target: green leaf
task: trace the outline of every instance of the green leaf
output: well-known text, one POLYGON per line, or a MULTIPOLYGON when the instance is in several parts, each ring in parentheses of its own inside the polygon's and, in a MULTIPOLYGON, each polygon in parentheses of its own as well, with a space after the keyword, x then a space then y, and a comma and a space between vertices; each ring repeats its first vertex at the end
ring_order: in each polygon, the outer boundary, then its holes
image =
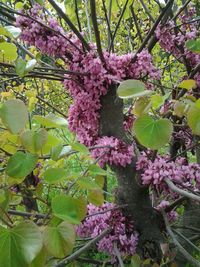
POLYGON ((91 189, 93 190, 88 190, 88 201, 93 204, 97 206, 99 206, 103 205, 104 201, 104 197, 103 192, 101 189, 91 189))
POLYGON ((136 254, 132 256, 131 259, 131 263, 130 267, 140 267, 142 262, 138 254, 136 254))
POLYGON ((20 100, 15 99, 13 100, 9 100, 4 103, 3 104, 0 109, 0 117, 4 125, 14 134, 16 134, 22 131, 28 121, 28 114, 27 109, 24 103, 20 100))
POLYGON ((10 157, 10 158, 6 167, 6 171, 7 175, 13 178, 18 179, 24 178, 32 172, 36 166, 38 158, 36 157, 38 156, 28 153, 24 153, 20 151, 19 151, 10 157))
POLYGON ((35 66, 37 62, 35 59, 32 59, 27 62, 20 57, 19 57, 16 62, 15 66, 15 70, 17 74, 21 77, 23 77, 29 72, 34 69, 35 66))
POLYGON ((4 28, 8 31, 13 38, 15 38, 19 37, 21 33, 21 29, 17 27, 13 26, 5 26, 4 28))
POLYGON ((46 263, 47 253, 46 249, 44 247, 43 245, 43 247, 39 253, 34 259, 29 266, 30 267, 42 267, 46 266, 45 263, 46 263))
POLYGON ((88 148, 84 145, 80 143, 76 142, 71 144, 70 144, 72 149, 81 153, 85 154, 89 154, 89 152, 88 148))
POLYGON ((0 189, 0 207, 1 205, 6 199, 6 191, 4 189, 0 189))
POLYGON ((16 61, 15 66, 15 70, 17 74, 21 77, 25 76, 26 72, 25 74, 26 62, 27 61, 23 60, 20 56, 16 61))
POLYGON ((34 259, 40 251, 42 247, 42 237, 38 227, 34 223, 30 222, 23 222, 10 229, 7 229, 1 226, 0 227, 0 251, 4 253, 0 253, 0 266, 7 267, 28 267, 29 265, 34 259))
POLYGON ((18 10, 19 10, 23 8, 23 3, 21 2, 17 2, 15 6, 15 9, 18 10))
POLYGON ((136 120, 134 124, 134 129, 136 137, 141 144, 148 148, 157 150, 158 149, 162 147, 167 143, 168 143, 172 133, 173 127, 171 122, 167 119, 163 119, 155 120, 151 117, 147 115, 143 115, 136 120))
POLYGON ((107 175, 107 172, 97 165, 95 164, 93 164, 89 166, 88 169, 91 174, 96 175, 107 175))
POLYGON ((191 128, 193 133, 197 135, 200 135, 200 108, 195 107, 197 106, 192 106, 189 110, 187 114, 187 119, 189 127, 191 128))
POLYGON ((52 160, 57 161, 59 158, 59 156, 63 148, 63 146, 61 143, 60 145, 53 147, 52 146, 51 152, 51 156, 52 160))
POLYGON ((11 33, 5 28, 6 27, 0 26, 0 35, 6 36, 7 37, 11 37, 12 39, 12 37, 11 33))
POLYGON ((68 171, 66 169, 60 168, 50 168, 46 170, 43 175, 44 177, 44 179, 47 183, 52 184, 60 182, 65 178, 67 177, 68 171))
POLYGON ((16 60, 18 55, 17 53, 17 49, 16 45, 15 45, 11 43, 6 42, 2 42, 2 44, 0 41, 0 61, 12 61, 16 60))
POLYGON ((44 231, 43 236, 44 243, 47 250, 50 254, 57 258, 63 258, 71 253, 73 249, 75 241, 75 237, 76 237, 74 226, 66 222, 63 222, 57 226, 47 226, 44 231))
POLYGON ((199 99, 195 102, 195 106, 200 109, 200 99, 199 99))
POLYGON ((152 94, 153 92, 149 90, 146 90, 145 85, 144 83, 138 80, 135 80, 131 79, 133 80, 128 80, 121 82, 121 83, 117 90, 117 93, 119 97, 124 99, 127 98, 135 98, 144 96, 152 94))
POLYGON ((180 88, 181 88, 185 89, 190 90, 194 88, 196 88, 197 84, 196 86, 196 81, 191 79, 187 79, 189 80, 184 80, 177 86, 180 88))
POLYGON ((162 105, 164 104, 165 99, 160 94, 156 94, 151 96, 151 101, 153 109, 157 109, 162 105))
POLYGON ((58 137, 52 135, 48 132, 47 142, 45 144, 42 149, 43 154, 49 154, 51 152, 52 148, 57 146, 60 145, 61 145, 61 140, 57 138, 58 137))
POLYGON ((37 131, 29 130, 27 130, 21 134, 21 141, 24 148, 33 153, 35 153, 40 150, 42 150, 42 147, 46 144, 48 137, 48 132, 43 128, 37 131))
POLYGON ((80 188, 85 189, 99 189, 99 185, 93 180, 91 179, 93 178, 88 177, 84 177, 80 179, 77 183, 78 184, 80 188))
POLYGON ((80 198, 78 199, 65 195, 59 195, 52 199, 52 211, 54 215, 61 219, 69 221, 69 222, 74 224, 78 224, 85 218, 87 211, 86 201, 80 198))
POLYGON ((197 40, 188 40, 186 43, 186 45, 187 49, 195 53, 200 53, 200 39, 195 39, 197 40))
POLYGON ((176 101, 174 104, 174 109, 173 114, 181 118, 182 117, 186 114, 185 113, 186 105, 184 103, 180 101, 176 101))
POLYGON ((151 102, 150 99, 149 99, 146 97, 142 97, 138 99, 137 99, 134 104, 134 107, 132 113, 138 117, 148 112, 151 106, 151 102))
POLYGON ((50 114, 44 117, 39 115, 35 115, 34 118, 37 122, 43 126, 45 126, 47 128, 58 128, 67 127, 68 124, 66 119, 63 118, 55 115, 54 114, 50 114))

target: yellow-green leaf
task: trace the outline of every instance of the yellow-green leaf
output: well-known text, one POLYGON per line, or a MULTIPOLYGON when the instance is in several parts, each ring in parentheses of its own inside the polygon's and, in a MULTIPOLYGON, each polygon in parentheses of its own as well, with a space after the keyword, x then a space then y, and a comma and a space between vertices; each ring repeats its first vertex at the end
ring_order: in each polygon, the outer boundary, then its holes
POLYGON ((196 86, 196 81, 191 79, 187 79, 189 80, 184 80, 177 86, 180 88, 181 88, 185 89, 190 90, 194 88, 196 88, 197 84, 196 86))
POLYGON ((0 61, 12 61, 16 60, 18 55, 17 54, 17 49, 16 45, 15 45, 11 43, 6 42, 2 42, 1 44, 0 42, 0 61))

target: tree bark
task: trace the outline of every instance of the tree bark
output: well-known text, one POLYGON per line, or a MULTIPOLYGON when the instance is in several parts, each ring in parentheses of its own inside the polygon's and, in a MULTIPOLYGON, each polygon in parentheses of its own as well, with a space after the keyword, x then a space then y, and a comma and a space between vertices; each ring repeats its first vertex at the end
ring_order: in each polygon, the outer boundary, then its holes
MULTIPOLYGON (((127 208, 123 208, 124 215, 129 217, 134 224, 134 228, 139 232, 139 237, 138 252, 142 258, 151 258, 156 261, 159 262, 162 256, 160 248, 160 243, 162 243, 163 239, 160 226, 162 221, 161 216, 152 207, 148 188, 141 185, 140 180, 140 174, 136 170, 136 157, 134 157, 131 163, 125 167, 110 165, 116 176, 118 183, 118 188, 116 194, 116 201, 118 205, 128 204, 127 208)), ((123 102, 116 94, 116 85, 111 85, 106 96, 102 96, 101 101, 102 107, 100 113, 100 136, 113 136, 118 138, 129 144, 131 143, 124 130, 123 125, 124 116, 123 113, 123 102)))

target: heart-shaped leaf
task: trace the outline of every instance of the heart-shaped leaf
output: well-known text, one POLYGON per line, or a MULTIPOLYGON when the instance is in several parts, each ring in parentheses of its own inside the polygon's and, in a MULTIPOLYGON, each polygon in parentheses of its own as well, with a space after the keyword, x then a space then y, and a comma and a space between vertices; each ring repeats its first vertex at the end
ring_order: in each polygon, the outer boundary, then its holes
POLYGON ((130 79, 122 82, 121 83, 117 90, 117 93, 119 97, 124 99, 127 98, 135 98, 144 96, 152 94, 152 91, 148 90, 146 90, 145 85, 144 83, 138 80, 130 79))
POLYGON ((58 128, 67 127, 68 124, 66 119, 63 118, 55 115, 54 114, 50 114, 44 117, 39 115, 35 115, 34 118, 37 122, 43 126, 45 126, 47 128, 58 128))
POLYGON ((13 100, 9 100, 4 103, 3 104, 0 109, 0 117, 4 125, 14 134, 16 134, 22 131, 28 121, 28 114, 27 109, 24 103, 20 100, 15 99, 13 100))
POLYGON ((44 243, 47 250, 50 254, 57 258, 63 258, 72 252, 74 245, 76 236, 74 226, 66 222, 63 222, 57 226, 47 226, 44 231, 43 236, 44 243))
POLYGON ((0 61, 12 61, 16 60, 18 55, 17 53, 17 49, 16 45, 15 45, 11 43, 5 42, 0 42, 0 61))
POLYGON ((29 130, 27 130, 21 134, 21 141, 24 148, 33 153, 35 153, 40 150, 41 150, 43 146, 44 146, 47 141, 48 136, 48 132, 43 128, 37 131, 29 130))
POLYGON ((47 183, 52 184, 59 182, 61 182, 65 177, 66 179, 68 171, 66 169, 60 168, 50 168, 46 170, 43 175, 44 175, 44 179, 47 183))
POLYGON ((30 222, 23 222, 10 229, 7 229, 1 226, 0 227, 0 241, 1 239, 0 246, 0 266, 7 267, 28 267, 29 265, 40 251, 42 248, 42 237, 38 227, 34 223, 30 222))
POLYGON ((188 40, 186 43, 186 45, 187 49, 195 53, 200 53, 200 39, 195 39, 197 40, 188 40))
POLYGON ((199 108, 196 106, 192 106, 189 110, 187 114, 187 119, 189 127, 191 128, 193 133, 197 135, 200 135, 200 108, 199 108))
POLYGON ((6 168, 6 172, 9 176, 13 178, 18 179, 24 178, 33 171, 36 166, 38 158, 37 159, 37 155, 35 155, 28 153, 24 153, 20 151, 19 151, 12 155, 9 160, 6 168))
POLYGON ((197 84, 196 86, 196 81, 192 79, 187 79, 189 80, 184 80, 177 86, 180 88, 181 88, 185 89, 190 90, 194 88, 196 88, 197 84))
POLYGON ((65 195, 59 195, 52 199, 52 208, 53 214, 59 218, 69 221, 69 222, 74 224, 78 224, 83 220, 86 215, 87 211, 86 201, 80 198, 78 199, 65 195))
POLYGON ((139 142, 143 145, 148 148, 157 150, 163 146, 167 143, 168 143, 172 133, 173 127, 171 122, 167 119, 163 119, 155 120, 151 117, 148 115, 143 115, 136 120, 134 124, 134 131, 137 138, 139 142))

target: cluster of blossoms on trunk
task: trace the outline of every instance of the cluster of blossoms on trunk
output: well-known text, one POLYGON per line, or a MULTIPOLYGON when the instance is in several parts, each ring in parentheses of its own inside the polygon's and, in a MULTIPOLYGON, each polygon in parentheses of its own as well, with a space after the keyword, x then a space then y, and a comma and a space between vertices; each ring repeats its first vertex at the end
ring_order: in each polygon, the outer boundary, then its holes
MULTIPOLYGON (((69 74, 65 74, 64 86, 74 100, 69 110, 69 129, 76 134, 78 140, 83 144, 87 146, 96 146, 91 153, 94 158, 98 160, 99 165, 103 168, 105 164, 116 165, 124 167, 132 161, 134 154, 134 146, 123 141, 113 136, 99 136, 101 100, 107 93, 111 85, 117 86, 122 81, 128 79, 137 79, 148 78, 146 85, 147 89, 152 90, 151 80, 160 80, 160 73, 153 64, 151 56, 146 49, 137 54, 136 62, 132 63, 133 53, 123 55, 119 55, 103 51, 104 62, 102 62, 96 53, 96 48, 94 44, 90 44, 90 49, 87 53, 82 49, 82 45, 80 41, 74 34, 65 32, 54 19, 50 18, 46 20, 42 12, 42 6, 36 5, 30 10, 29 17, 23 16, 19 16, 16 21, 16 25, 22 29, 21 39, 25 41, 30 45, 34 45, 44 53, 54 57, 61 57, 65 62, 69 70, 77 75, 69 74), (47 27, 43 26, 46 22, 47 27)), ((117 210, 101 213, 103 211, 114 207, 112 203, 107 203, 100 207, 97 207, 91 204, 88 205, 88 216, 77 229, 77 233, 82 237, 95 237, 101 233, 105 228, 111 227, 111 233, 105 237, 97 244, 99 251, 104 251, 109 253, 115 259, 114 245, 116 245, 122 255, 131 255, 135 254, 138 238, 138 233, 134 231, 134 224, 129 222, 127 218, 122 215, 121 211, 117 210), (100 212, 100 213, 92 216, 92 214, 100 212)), ((145 155, 141 155, 137 163, 137 170, 141 172, 142 184, 154 188, 159 194, 170 195, 176 199, 177 195, 171 192, 165 182, 166 178, 170 179, 178 186, 194 190, 198 190, 200 186, 200 167, 196 164, 188 164, 183 158, 179 158, 174 162, 169 162, 167 157, 158 156, 153 162, 145 155)), ((193 68, 196 66, 200 59, 200 55, 196 55, 188 51, 184 46, 185 41, 195 38, 197 35, 195 24, 181 26, 181 32, 176 33, 173 22, 169 22, 164 26, 160 25, 157 29, 156 34, 159 39, 160 44, 166 51, 171 53, 182 61, 183 54, 193 68), (183 44, 184 50, 178 49, 183 44)), ((132 126, 134 118, 130 111, 124 119, 124 127, 125 131, 129 131, 132 126)), ((166 208, 169 204, 168 200, 160 203, 155 207, 158 210, 166 208)), ((173 211, 168 214, 169 221, 176 220, 177 214, 173 211)), ((181 16, 182 22, 187 21, 189 17, 181 16)), ((197 73, 195 77, 200 86, 200 77, 197 73)), ((190 16, 194 15, 191 10, 190 16)))
POLYGON ((128 218, 123 216, 121 211, 116 209, 117 210, 112 210, 114 208, 114 204, 110 203, 104 203, 101 207, 97 207, 91 204, 88 205, 88 217, 83 221, 81 225, 78 225, 77 232, 80 237, 91 237, 93 238, 97 236, 104 230, 111 227, 111 232, 101 240, 97 243, 98 250, 104 252, 109 253, 112 257, 112 261, 115 261, 116 257, 114 246, 116 246, 120 252, 122 256, 130 255, 134 255, 136 251, 136 248, 138 240, 138 233, 134 231, 133 225, 128 218), (111 209, 111 211, 106 210, 111 209))
MULTIPOLYGON (((96 48, 94 44, 90 44, 90 50, 86 54, 82 49, 82 45, 78 39, 72 34, 66 34, 56 21, 51 18, 47 19, 48 28, 44 26, 45 21, 41 6, 36 5, 30 10, 30 15, 34 20, 28 17, 20 16, 17 19, 16 25, 22 29, 21 39, 25 41, 30 45, 34 45, 39 48, 42 52, 52 56, 65 58, 69 70, 81 74, 74 77, 70 74, 65 76, 64 86, 68 90, 74 101, 69 110, 69 129, 76 134, 78 140, 87 146, 101 146, 105 144, 106 148, 98 149, 94 149, 92 154, 94 158, 98 159, 101 166, 107 163, 111 164, 120 165, 124 167, 131 162, 134 155, 134 151, 133 146, 126 143, 112 136, 99 136, 99 123, 101 104, 101 97, 107 94, 109 86, 113 84, 117 85, 119 82, 129 78, 139 79, 148 76, 149 79, 160 79, 160 72, 153 66, 151 55, 145 50, 138 54, 136 62, 132 64, 131 60, 135 54, 118 55, 104 51, 103 54, 105 60, 104 65, 96 54, 96 48), (55 31, 50 31, 48 27, 52 28, 55 31), (40 23, 36 23, 37 19, 40 23), (59 33, 63 34, 60 37, 59 33)), ((133 118, 130 114, 123 125, 127 131, 132 123, 133 118)), ((147 83, 149 89, 151 85, 147 83)))
POLYGON ((156 190, 160 194, 168 195, 172 198, 177 198, 179 195, 171 191, 165 182, 165 179, 169 179, 175 184, 179 187, 184 189, 186 188, 193 191, 199 191, 200 187, 200 168, 199 164, 193 163, 188 163, 185 158, 179 157, 174 161, 170 161, 170 158, 166 156, 157 156, 153 162, 149 159, 147 155, 143 154, 139 158, 137 162, 137 170, 141 172, 141 177, 143 186, 144 185, 150 186, 156 190))

